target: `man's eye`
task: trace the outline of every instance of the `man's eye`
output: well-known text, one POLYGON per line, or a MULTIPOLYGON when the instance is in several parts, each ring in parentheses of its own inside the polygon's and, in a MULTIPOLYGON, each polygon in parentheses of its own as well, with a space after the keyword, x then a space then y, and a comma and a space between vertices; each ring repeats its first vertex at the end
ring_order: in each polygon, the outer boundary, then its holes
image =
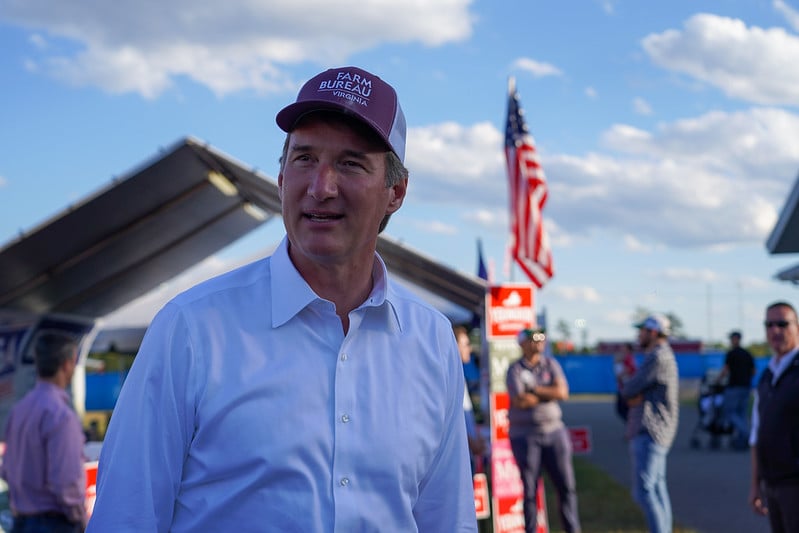
POLYGON ((362 163, 358 161, 352 160, 346 160, 342 162, 342 165, 349 168, 364 168, 362 163))

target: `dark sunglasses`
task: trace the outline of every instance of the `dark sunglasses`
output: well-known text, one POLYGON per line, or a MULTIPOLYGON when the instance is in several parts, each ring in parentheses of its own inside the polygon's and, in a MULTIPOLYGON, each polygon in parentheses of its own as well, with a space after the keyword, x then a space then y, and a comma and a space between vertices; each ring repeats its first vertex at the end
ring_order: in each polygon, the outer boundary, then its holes
POLYGON ((781 329, 785 329, 791 323, 790 321, 782 320, 777 320, 775 321, 765 321, 764 324, 765 328, 768 329, 775 326, 781 329))

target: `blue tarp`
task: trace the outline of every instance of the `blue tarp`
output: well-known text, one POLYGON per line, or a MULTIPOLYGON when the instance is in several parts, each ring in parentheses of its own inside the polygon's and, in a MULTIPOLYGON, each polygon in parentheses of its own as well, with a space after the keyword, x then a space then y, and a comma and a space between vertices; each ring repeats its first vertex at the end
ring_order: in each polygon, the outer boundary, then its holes
MULTIPOLYGON (((561 355, 555 356, 563 368, 568 381, 571 394, 596 393, 616 393, 616 383, 613 371, 613 355, 604 355, 576 354, 574 355, 561 355)), ((717 353, 681 353, 676 355, 680 379, 701 379, 709 369, 720 369, 723 364, 725 355, 722 351, 717 353)), ((756 383, 763 369, 767 366, 769 358, 755 358, 756 375, 752 383, 756 383)), ((643 356, 638 355, 637 359, 640 365, 643 356)))

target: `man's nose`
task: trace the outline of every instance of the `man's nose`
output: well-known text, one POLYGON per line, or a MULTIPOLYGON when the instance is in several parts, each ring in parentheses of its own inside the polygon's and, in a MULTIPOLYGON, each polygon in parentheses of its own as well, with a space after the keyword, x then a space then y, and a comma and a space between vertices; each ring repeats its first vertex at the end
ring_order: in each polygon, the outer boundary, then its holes
POLYGON ((337 182, 338 176, 333 165, 323 163, 319 165, 310 180, 308 187, 308 195, 320 201, 328 199, 337 195, 337 182))

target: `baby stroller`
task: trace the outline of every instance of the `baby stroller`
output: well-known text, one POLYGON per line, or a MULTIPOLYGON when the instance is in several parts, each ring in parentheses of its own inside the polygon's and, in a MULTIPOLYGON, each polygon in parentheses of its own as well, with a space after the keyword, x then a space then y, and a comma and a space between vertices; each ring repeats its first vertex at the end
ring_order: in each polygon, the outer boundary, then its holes
POLYGON ((698 434, 702 432, 709 434, 708 445, 710 449, 719 449, 721 442, 721 436, 732 434, 732 428, 724 419, 724 384, 718 382, 719 369, 709 369, 705 373, 700 382, 699 394, 697 402, 699 417, 697 424, 692 434, 690 442, 691 447, 696 449, 702 447, 702 440, 698 434))

